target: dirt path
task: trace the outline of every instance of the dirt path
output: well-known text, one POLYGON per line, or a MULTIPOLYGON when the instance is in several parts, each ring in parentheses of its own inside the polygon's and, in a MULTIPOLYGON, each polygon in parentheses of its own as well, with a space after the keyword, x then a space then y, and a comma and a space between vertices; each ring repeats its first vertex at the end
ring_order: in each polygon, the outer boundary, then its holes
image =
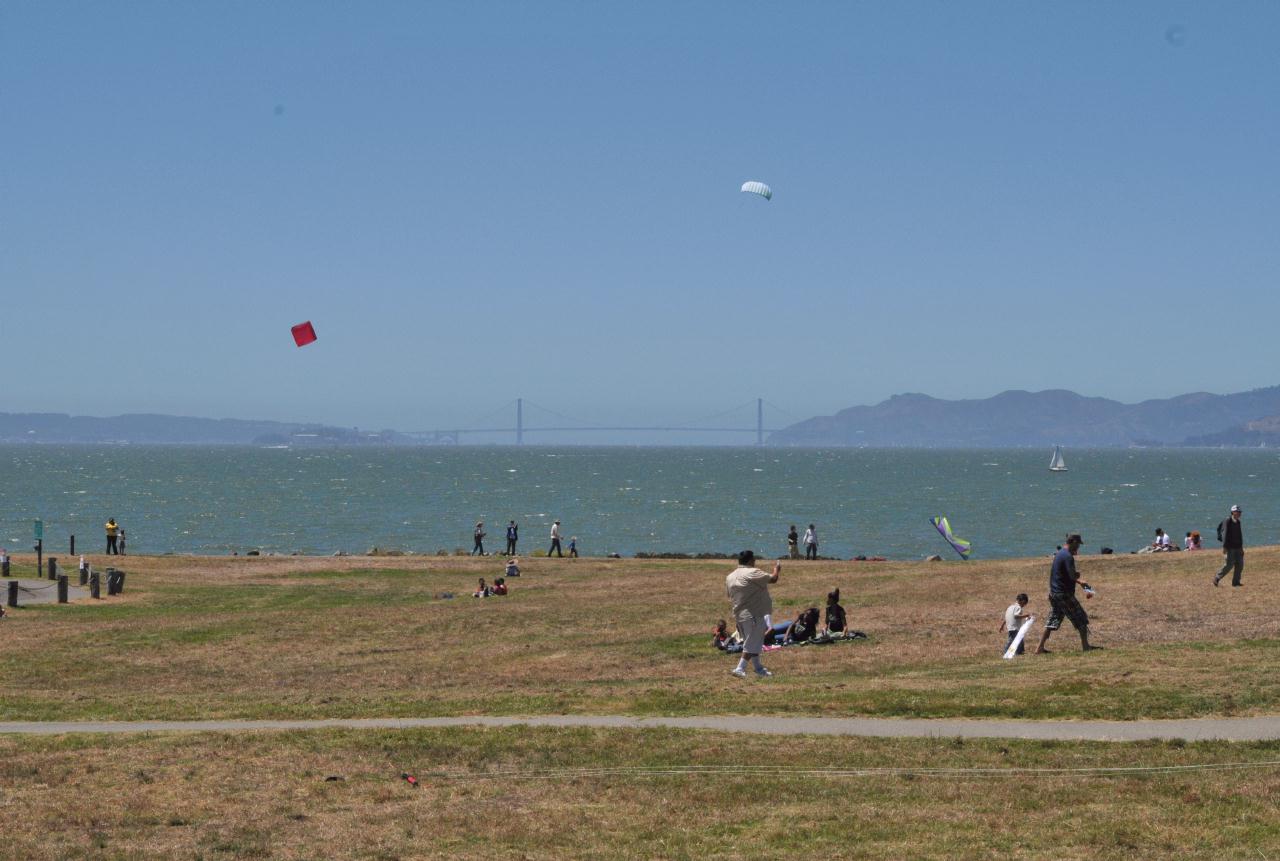
POLYGON ((0 734, 36 734, 174 732, 305 730, 328 728, 373 729, 467 726, 510 727, 520 725, 562 727, 647 728, 660 727, 783 735, 804 734, 877 737, 1010 738, 1055 740, 1131 741, 1153 739, 1255 741, 1280 739, 1280 716, 1270 717, 1135 721, 1043 721, 769 717, 757 716, 644 717, 638 716, 561 716, 515 717, 372 718, 368 719, 279 720, 0 722, 0 734))

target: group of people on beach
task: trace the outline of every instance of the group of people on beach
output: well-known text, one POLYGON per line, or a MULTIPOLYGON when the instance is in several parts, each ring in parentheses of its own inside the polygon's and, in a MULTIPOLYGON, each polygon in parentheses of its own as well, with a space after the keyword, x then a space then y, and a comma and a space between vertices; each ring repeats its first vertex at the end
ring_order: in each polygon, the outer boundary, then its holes
MULTIPOLYGON (((550 545, 546 555, 549 557, 554 554, 561 559, 565 556, 561 543, 562 534, 559 520, 554 520, 550 532, 550 545)), ((506 544, 504 555, 511 557, 516 553, 519 536, 519 528, 515 520, 510 520, 505 532, 506 544)), ((477 521, 473 531, 473 548, 470 555, 487 555, 484 548, 483 540, 487 535, 483 521, 477 521)), ((577 539, 575 535, 569 539, 568 556, 572 558, 578 558, 577 539)))

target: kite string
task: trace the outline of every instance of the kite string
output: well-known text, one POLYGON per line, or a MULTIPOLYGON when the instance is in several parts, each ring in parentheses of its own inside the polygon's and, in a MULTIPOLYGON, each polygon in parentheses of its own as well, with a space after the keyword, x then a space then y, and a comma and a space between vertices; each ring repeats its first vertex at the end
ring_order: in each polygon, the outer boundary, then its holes
POLYGON ((776 766, 724 765, 619 766, 497 771, 458 774, 442 772, 433 773, 423 776, 442 781, 515 780, 547 780, 589 777, 650 777, 711 774, 715 775, 845 777, 912 776, 959 777, 969 776, 1002 777, 1017 775, 1034 776, 1121 776, 1151 774, 1171 774, 1214 771, 1249 770, 1280 767, 1280 760, 1253 762, 1210 763, 1158 766, 1102 766, 1047 768, 1027 767, 884 767, 809 769, 784 768, 776 766))

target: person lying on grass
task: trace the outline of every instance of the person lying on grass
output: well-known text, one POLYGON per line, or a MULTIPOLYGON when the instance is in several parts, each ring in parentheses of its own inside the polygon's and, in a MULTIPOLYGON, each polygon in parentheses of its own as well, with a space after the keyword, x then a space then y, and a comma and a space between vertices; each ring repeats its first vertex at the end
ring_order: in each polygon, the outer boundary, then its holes
POLYGON ((811 639, 817 634, 820 614, 816 607, 811 607, 798 612, 796 619, 789 624, 782 638, 782 645, 789 645, 804 642, 811 639))

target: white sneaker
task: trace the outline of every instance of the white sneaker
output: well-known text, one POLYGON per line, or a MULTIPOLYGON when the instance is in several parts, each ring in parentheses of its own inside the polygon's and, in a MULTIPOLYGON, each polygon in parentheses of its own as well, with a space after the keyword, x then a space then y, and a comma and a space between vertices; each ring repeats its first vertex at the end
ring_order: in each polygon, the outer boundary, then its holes
POLYGON ((736 668, 731 671, 731 674, 739 678, 746 678, 747 676, 745 669, 741 668, 736 668))
POLYGON ((763 677, 771 677, 773 674, 765 667, 762 666, 755 669, 756 675, 763 677))

